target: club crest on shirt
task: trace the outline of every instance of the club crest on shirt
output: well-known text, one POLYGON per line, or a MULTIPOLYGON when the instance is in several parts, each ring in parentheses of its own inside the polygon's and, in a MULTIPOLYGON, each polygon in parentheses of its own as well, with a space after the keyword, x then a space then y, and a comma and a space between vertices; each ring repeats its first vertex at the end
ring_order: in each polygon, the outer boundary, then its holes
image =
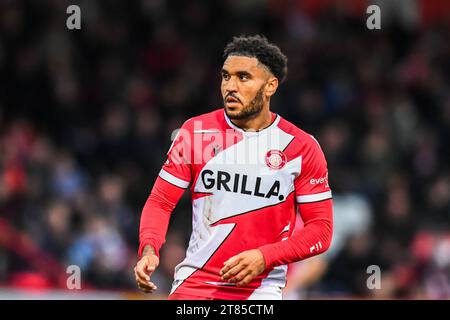
POLYGON ((282 151, 278 150, 271 150, 267 152, 265 160, 268 167, 272 169, 279 170, 283 168, 286 164, 287 162, 287 158, 285 154, 282 151))

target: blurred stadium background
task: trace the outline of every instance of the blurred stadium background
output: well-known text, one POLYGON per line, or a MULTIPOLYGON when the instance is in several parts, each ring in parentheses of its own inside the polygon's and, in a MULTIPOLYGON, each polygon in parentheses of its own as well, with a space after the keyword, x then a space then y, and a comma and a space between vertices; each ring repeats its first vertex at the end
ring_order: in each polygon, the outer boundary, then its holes
POLYGON ((375 1, 287 0, 168 1, 160 0, 121 1, 3 0, 0 6, 0 299, 40 298, 131 299, 163 299, 169 292, 174 266, 183 259, 191 228, 190 199, 187 192, 173 214, 159 269, 154 276, 160 293, 148 296, 137 291, 132 270, 137 258, 139 216, 144 203, 168 150, 171 133, 189 117, 220 107, 220 74, 222 48, 234 35, 262 33, 279 45, 289 58, 289 76, 272 103, 273 110, 312 134, 320 141, 328 160, 331 184, 335 198, 335 230, 333 246, 325 255, 296 264, 291 270, 292 280, 286 292, 286 299, 335 298, 416 298, 435 299, 450 298, 450 167, 449 32, 450 2, 446 0, 375 1), (69 31, 66 27, 66 7, 72 4, 80 5, 82 30, 69 31), (366 7, 375 3, 381 7, 381 30, 366 29, 366 7), (77 264, 81 269, 81 290, 68 290, 66 267, 77 264), (382 272, 381 290, 369 290, 366 285, 369 265, 378 265, 382 272))

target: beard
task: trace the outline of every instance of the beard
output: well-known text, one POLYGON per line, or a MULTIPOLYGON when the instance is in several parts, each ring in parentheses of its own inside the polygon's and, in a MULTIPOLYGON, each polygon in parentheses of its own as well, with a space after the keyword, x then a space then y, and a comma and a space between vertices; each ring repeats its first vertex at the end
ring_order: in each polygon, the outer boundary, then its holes
POLYGON ((225 107, 225 111, 227 115, 230 119, 237 120, 249 119, 257 115, 262 111, 263 107, 263 90, 264 84, 258 91, 255 96, 239 113, 235 114, 230 114, 227 109, 225 107))

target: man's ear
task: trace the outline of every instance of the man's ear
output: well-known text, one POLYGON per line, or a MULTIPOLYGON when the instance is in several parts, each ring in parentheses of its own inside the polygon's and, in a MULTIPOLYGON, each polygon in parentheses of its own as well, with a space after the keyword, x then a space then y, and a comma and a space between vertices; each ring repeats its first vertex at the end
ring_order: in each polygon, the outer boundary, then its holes
POLYGON ((279 83, 279 82, 277 78, 272 76, 268 79, 266 84, 265 87, 265 95, 269 98, 275 93, 278 87, 279 83))

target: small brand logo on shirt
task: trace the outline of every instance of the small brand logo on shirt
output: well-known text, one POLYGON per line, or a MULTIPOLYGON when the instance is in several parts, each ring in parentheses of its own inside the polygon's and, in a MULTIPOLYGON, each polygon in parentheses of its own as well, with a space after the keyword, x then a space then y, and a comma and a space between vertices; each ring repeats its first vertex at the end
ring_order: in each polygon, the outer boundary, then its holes
POLYGON ((287 158, 285 154, 282 151, 278 150, 271 150, 269 151, 268 151, 265 158, 267 166, 273 169, 277 170, 281 169, 285 166, 287 162, 287 158))
POLYGON ((325 176, 320 178, 316 178, 310 179, 310 184, 313 185, 325 184, 325 187, 329 188, 328 179, 328 171, 325 176))

